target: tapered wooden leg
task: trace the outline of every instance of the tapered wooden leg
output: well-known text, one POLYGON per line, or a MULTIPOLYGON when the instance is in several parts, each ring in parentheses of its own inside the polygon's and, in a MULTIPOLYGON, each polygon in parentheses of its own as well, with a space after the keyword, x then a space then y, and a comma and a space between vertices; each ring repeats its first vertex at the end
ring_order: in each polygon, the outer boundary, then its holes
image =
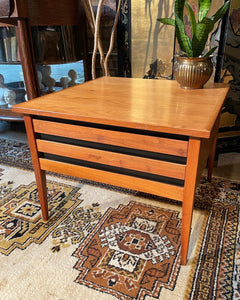
POLYGON ((211 182, 213 170, 215 158, 215 154, 216 148, 217 137, 216 137, 213 139, 213 143, 212 143, 210 152, 208 160, 208 170, 207 179, 210 183, 211 182))
POLYGON ((219 126, 220 118, 220 114, 219 114, 217 119, 216 120, 214 127, 212 131, 212 142, 208 159, 208 172, 207 179, 210 183, 211 182, 213 170, 215 159, 216 146, 218 135, 219 126))
POLYGON ((187 260, 188 251, 189 243, 189 239, 190 235, 192 218, 194 199, 196 183, 199 157, 201 141, 200 139, 196 139, 190 138, 189 143, 187 162, 186 170, 186 174, 184 188, 184 193, 182 209, 182 224, 181 247, 181 264, 186 266, 187 260))
POLYGON ((33 128, 32 120, 30 116, 24 116, 25 125, 30 149, 32 160, 35 176, 37 185, 39 198, 41 207, 42 215, 43 220, 47 221, 49 217, 48 214, 47 191, 46 182, 46 175, 44 170, 41 170, 40 166, 38 153, 36 143, 35 136, 33 128))

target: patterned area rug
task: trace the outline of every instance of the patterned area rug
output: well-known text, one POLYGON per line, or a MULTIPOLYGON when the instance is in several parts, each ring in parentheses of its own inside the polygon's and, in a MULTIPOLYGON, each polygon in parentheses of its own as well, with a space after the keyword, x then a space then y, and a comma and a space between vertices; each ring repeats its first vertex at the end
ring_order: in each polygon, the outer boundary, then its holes
POLYGON ((6 164, 12 166, 17 166, 21 168, 28 169, 32 169, 32 164, 30 152, 28 144, 26 143, 9 139, 0 138, 0 160, 1 164, 6 164))
MULTIPOLYGON (((180 266, 179 259, 180 250, 181 206, 162 198, 135 193, 129 194, 96 186, 48 175, 48 189, 50 220, 44 223, 40 217, 40 209, 33 171, 13 167, 6 160, 0 167, 0 299, 97 299, 101 300, 120 299, 128 300, 139 299, 240 299, 240 236, 239 215, 240 187, 239 183, 216 178, 209 184, 204 177, 196 192, 188 262, 187 266, 180 266)), ((11 148, 15 156, 24 162, 28 155, 24 152, 20 155, 15 146, 11 148)))
POLYGON ((176 284, 176 280, 180 270, 180 256, 179 258, 181 221, 178 216, 179 212, 159 208, 130 201, 129 205, 121 206, 116 209, 109 208, 102 219, 89 236, 79 247, 74 254, 79 260, 75 267, 81 272, 76 281, 77 282, 99 290, 116 296, 120 299, 144 299, 145 295, 150 295, 157 298, 162 287, 172 290, 176 284))
MULTIPOLYGON (((21 185, 11 191, 12 182, 10 182, 6 185, 1 185, 0 188, 3 189, 6 194, 1 200, 0 207, 1 214, 0 217, 0 253, 8 255, 16 248, 25 249, 32 243, 41 244, 49 234, 51 231, 54 236, 58 236, 60 232, 59 225, 62 221, 74 211, 74 215, 78 214, 80 210, 75 210, 76 206, 81 203, 79 191, 78 187, 74 188, 71 186, 64 184, 60 184, 56 182, 48 181, 48 192, 50 221, 46 222, 42 221, 40 204, 38 200, 36 184, 33 182, 27 185, 21 185), (6 193, 9 189, 10 193, 6 193)), ((81 241, 81 233, 79 239, 81 241)))
POLYGON ((204 231, 204 235, 200 247, 199 255, 196 261, 196 270, 189 275, 189 284, 187 292, 190 296, 186 299, 240 299, 240 228, 239 215, 240 193, 240 184, 225 180, 214 178, 212 183, 208 183, 204 177, 197 190, 195 204, 196 207, 207 209, 209 213, 208 219, 204 231))

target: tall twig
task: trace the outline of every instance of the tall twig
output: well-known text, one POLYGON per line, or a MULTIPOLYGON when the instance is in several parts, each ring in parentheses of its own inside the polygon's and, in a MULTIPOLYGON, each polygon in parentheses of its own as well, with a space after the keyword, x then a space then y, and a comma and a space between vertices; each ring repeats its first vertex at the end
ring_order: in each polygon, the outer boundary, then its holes
MULTIPOLYGON (((92 57, 92 78, 95 79, 96 77, 96 67, 95 69, 96 61, 96 57, 97 53, 98 45, 100 39, 99 34, 100 28, 100 24, 102 8, 104 0, 99 0, 97 11, 95 24, 94 41, 94 47, 92 57)), ((106 77, 105 63, 104 65, 104 62, 102 66, 103 68, 103 72, 106 77)))
POLYGON ((120 12, 120 9, 122 0, 119 0, 118 5, 110 38, 110 42, 108 51, 105 58, 99 32, 100 32, 100 28, 101 14, 104 0, 99 0, 97 9, 96 18, 95 20, 95 18, 91 0, 82 0, 83 6, 85 10, 87 18, 94 36, 94 47, 92 57, 92 79, 96 79, 96 60, 97 50, 99 50, 100 56, 100 61, 104 76, 110 76, 109 70, 108 67, 108 60, 113 48, 114 41, 114 37, 119 16, 120 12))
POLYGON ((108 72, 107 76, 109 76, 108 65, 108 60, 113 48, 114 42, 114 37, 116 29, 116 27, 117 25, 120 12, 120 9, 122 0, 119 0, 114 22, 112 30, 110 39, 110 43, 109 48, 107 54, 105 58, 105 63, 104 67, 108 72))

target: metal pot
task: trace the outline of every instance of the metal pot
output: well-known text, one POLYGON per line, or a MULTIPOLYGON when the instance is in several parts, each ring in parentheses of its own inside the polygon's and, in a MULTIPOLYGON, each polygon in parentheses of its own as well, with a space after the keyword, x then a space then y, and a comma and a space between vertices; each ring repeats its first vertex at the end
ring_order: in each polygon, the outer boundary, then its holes
POLYGON ((182 57, 178 56, 174 65, 174 76, 177 82, 179 83, 182 88, 193 89, 199 89, 203 88, 204 84, 209 80, 212 74, 213 70, 213 64, 211 58, 212 57, 194 57, 196 58, 182 57))

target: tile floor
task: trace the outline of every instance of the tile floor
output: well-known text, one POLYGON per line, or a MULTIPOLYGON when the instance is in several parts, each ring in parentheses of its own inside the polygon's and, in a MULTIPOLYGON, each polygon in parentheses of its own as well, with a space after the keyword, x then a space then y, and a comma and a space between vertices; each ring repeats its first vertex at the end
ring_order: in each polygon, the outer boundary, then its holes
MULTIPOLYGON (((214 168, 213 175, 234 180, 240 180, 240 153, 238 152, 229 152, 231 153, 227 153, 221 154, 219 155, 219 159, 214 168)), ((0 121, 0 137, 5 138, 9 138, 21 141, 23 141, 27 142, 27 139, 25 131, 24 124, 21 122, 10 122, 0 121)), ((206 170, 204 170, 204 173, 206 173, 206 170)))

